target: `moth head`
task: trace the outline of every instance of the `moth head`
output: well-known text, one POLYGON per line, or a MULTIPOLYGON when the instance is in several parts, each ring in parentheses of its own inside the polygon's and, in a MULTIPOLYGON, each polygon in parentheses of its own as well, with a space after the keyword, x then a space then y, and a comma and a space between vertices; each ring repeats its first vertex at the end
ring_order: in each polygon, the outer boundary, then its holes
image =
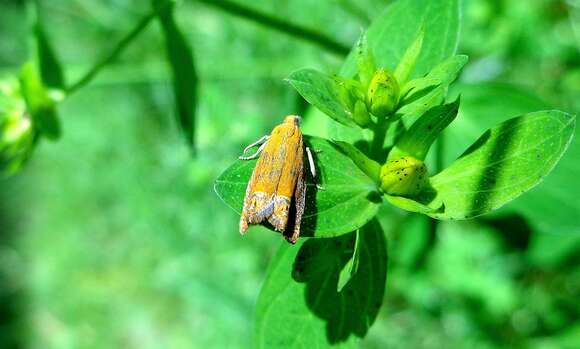
POLYGON ((290 123, 296 126, 300 126, 300 120, 301 120, 300 116, 294 115, 289 115, 285 117, 284 122, 285 123, 290 123))

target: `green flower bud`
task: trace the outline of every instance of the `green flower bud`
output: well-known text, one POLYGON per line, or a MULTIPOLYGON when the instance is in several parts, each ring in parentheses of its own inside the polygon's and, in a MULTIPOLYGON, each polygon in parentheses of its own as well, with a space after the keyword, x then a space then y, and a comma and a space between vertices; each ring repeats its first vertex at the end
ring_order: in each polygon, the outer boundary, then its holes
POLYGON ((378 117, 385 118, 389 116, 395 109, 398 103, 399 93, 399 86, 393 74, 387 70, 383 69, 379 69, 375 73, 369 85, 367 96, 367 104, 372 114, 378 117))
POLYGON ((360 100, 357 100, 354 107, 353 119, 358 125, 364 128, 369 127, 367 126, 371 125, 372 121, 368 112, 366 106, 364 102, 360 100))
POLYGON ((17 171, 28 158, 32 150, 34 143, 34 129, 30 118, 26 108, 26 104, 20 92, 20 87, 17 80, 4 80, 0 82, 0 175, 5 174, 11 174, 17 171))
POLYGON ((381 167, 380 177, 381 189, 387 194, 391 195, 408 196, 414 196, 421 192, 428 180, 427 169, 423 162, 410 156, 405 156, 396 160, 389 161, 381 167))

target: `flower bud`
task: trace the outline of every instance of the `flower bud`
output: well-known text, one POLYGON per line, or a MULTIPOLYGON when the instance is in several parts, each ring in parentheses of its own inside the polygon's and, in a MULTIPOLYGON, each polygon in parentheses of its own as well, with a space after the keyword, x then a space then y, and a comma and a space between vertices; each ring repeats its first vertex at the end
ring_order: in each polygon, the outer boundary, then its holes
POLYGON ((0 82, 0 174, 11 174, 18 170, 27 159, 33 147, 34 141, 34 130, 29 116, 26 110, 26 104, 21 94, 18 81, 14 80, 4 80, 0 82))
POLYGON ((394 111, 398 103, 399 91, 398 83, 392 73, 384 69, 378 69, 375 73, 369 85, 367 96, 367 105, 372 114, 380 118, 386 118, 394 111))
POLYGON ((387 194, 391 195, 408 196, 414 196, 421 192, 428 180, 427 169, 423 162, 410 156, 405 156, 396 160, 389 161, 382 166, 380 176, 381 189, 387 194))
POLYGON ((357 100, 354 106, 354 110, 353 117, 354 121, 360 126, 364 128, 368 127, 372 122, 372 121, 368 112, 366 106, 364 102, 360 100, 357 100))

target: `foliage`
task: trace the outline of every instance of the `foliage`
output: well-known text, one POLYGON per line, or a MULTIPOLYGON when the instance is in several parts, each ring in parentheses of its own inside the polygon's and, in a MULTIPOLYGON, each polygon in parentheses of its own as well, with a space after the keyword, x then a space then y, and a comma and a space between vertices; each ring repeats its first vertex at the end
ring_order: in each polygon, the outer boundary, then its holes
MULTIPOLYGON (((363 174, 372 173, 367 164, 375 167, 373 160, 387 159, 378 178, 372 175, 367 178, 375 182, 377 195, 364 195, 369 205, 377 201, 378 191, 387 194, 389 203, 409 211, 426 214, 437 219, 468 219, 497 209, 536 185, 550 172, 566 150, 574 134, 575 116, 559 111, 541 111, 515 117, 485 132, 451 165, 427 179, 427 169, 423 162, 431 146, 443 130, 451 124, 458 112, 460 100, 442 106, 446 90, 466 61, 466 56, 455 56, 453 51, 442 55, 430 41, 449 42, 455 48, 456 32, 432 30, 446 26, 445 18, 452 23, 459 22, 458 13, 452 10, 449 18, 435 16, 443 8, 458 9, 456 1, 433 1, 421 9, 414 7, 418 2, 401 0, 371 24, 368 37, 364 33, 353 50, 357 67, 356 75, 333 77, 311 69, 293 72, 288 81, 306 100, 328 116, 337 127, 349 129, 350 134, 363 133, 357 127, 371 130, 372 138, 366 143, 359 137, 358 145, 363 152, 344 152, 354 158, 350 165, 359 165, 363 174), (409 30, 388 31, 390 41, 386 40, 385 31, 375 35, 373 29, 397 22, 403 14, 420 18, 438 18, 439 22, 419 22, 420 31, 400 57, 398 65, 373 52, 382 52, 381 47, 386 46, 390 49, 405 40, 396 38, 409 30), (383 147, 385 135, 395 122, 403 123, 403 130, 398 133, 387 156, 383 147), (414 68, 425 73, 416 77, 414 68), (394 75, 388 69, 395 66, 394 75)), ((308 226, 308 237, 338 236, 363 227, 372 218, 365 206, 352 204, 353 194, 341 200, 334 179, 324 178, 329 190, 309 200, 305 222, 308 226), (342 207, 344 211, 319 210, 327 200, 342 207), (328 230, 327 221, 335 222, 338 226, 328 230), (317 223, 311 224, 312 217, 317 217, 317 223)), ((238 163, 226 170, 216 183, 216 191, 231 207, 243 202, 244 184, 248 182, 253 166, 238 163)), ((276 329, 278 321, 291 329, 304 327, 303 317, 310 318, 312 312, 323 318, 314 308, 285 306, 278 309, 272 314, 259 310, 257 316, 258 326, 266 321, 276 329)), ((298 257, 288 258, 282 251, 274 257, 268 276, 275 280, 265 284, 262 293, 278 295, 278 279, 288 278, 289 266, 298 262, 298 257), (286 273, 277 273, 285 266, 286 273)), ((301 332, 286 340, 280 331, 259 331, 257 340, 266 346, 302 347, 301 332)), ((325 333, 307 333, 308 343, 326 342, 333 344, 350 344, 351 336, 337 338, 329 324, 325 333)), ((357 179, 335 160, 318 162, 323 171, 335 171, 357 179)), ((265 309, 280 301, 276 296, 261 298, 265 309)), ((323 255, 326 247, 321 245, 311 253, 323 255)), ((364 273, 378 273, 370 267, 364 273)), ((350 301, 346 309, 357 308, 350 301)), ((324 291, 323 286, 318 288, 320 298, 324 291)), ((368 318, 358 320, 368 325, 368 318)), ((298 306, 303 300, 294 302, 298 306)))
MULTIPOLYGON (((0 181, 0 347, 169 347, 334 346, 375 348, 574 347, 578 337, 578 254, 580 250, 577 195, 578 143, 572 114, 578 114, 578 85, 577 8, 555 0, 514 1, 467 0, 460 6, 454 1, 362 1, 312 2, 299 0, 250 3, 232 0, 171 2, 172 23, 161 21, 149 2, 55 1, 26 12, 20 1, 0 4, 0 68, 6 77, 2 104, 0 156, 11 153, 10 177, 0 181), (323 190, 317 190, 309 178, 306 237, 293 246, 279 243, 279 236, 257 226, 243 240, 235 233, 238 216, 211 191, 213 181, 224 200, 238 210, 253 162, 233 162, 245 144, 267 132, 288 113, 303 114, 304 130, 313 149, 323 190), (428 170, 430 180, 417 196, 406 189, 397 197, 381 181, 381 168, 403 157, 411 157, 428 170), (196 156, 192 158, 178 132, 195 136, 196 156), (492 208, 498 210, 463 222, 442 219, 483 214, 492 208), (57 142, 42 142, 55 134, 56 126, 61 132, 57 142), (354 46, 344 63, 341 55, 345 46, 354 46), (30 48, 24 38, 31 33, 36 41, 30 48), (360 38, 360 27, 367 27, 366 40, 360 38), (316 108, 308 108, 295 89, 316 108), (26 137, 6 138, 16 130, 26 137), (25 17, 32 15, 33 28, 29 28, 25 17)), ((412 173, 393 171, 388 178, 412 173)))

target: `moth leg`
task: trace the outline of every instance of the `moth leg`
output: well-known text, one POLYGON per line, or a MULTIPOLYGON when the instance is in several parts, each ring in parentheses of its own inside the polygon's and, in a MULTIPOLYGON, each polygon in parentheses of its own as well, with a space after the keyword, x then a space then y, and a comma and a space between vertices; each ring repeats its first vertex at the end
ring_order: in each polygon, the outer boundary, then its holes
MULTIPOLYGON (((263 150, 267 144, 268 143, 263 143, 254 154, 251 155, 246 157, 244 156, 240 156, 239 159, 242 160, 251 160, 257 158, 263 150)), ((266 136, 264 137, 268 137, 270 136, 266 136)))
MULTIPOLYGON (((246 153, 249 149, 255 146, 264 144, 270 137, 269 135, 265 135, 258 140, 253 143, 252 143, 246 147, 245 148, 243 151, 242 155, 246 153)), ((241 157, 240 158, 241 160, 241 157)))
MULTIPOLYGON (((314 160, 312 154, 312 153, 309 147, 305 147, 305 148, 307 155, 310 171, 312 175, 313 179, 317 180, 316 179, 316 169, 314 164, 314 160)), ((317 183, 316 184, 317 189, 322 190, 324 190, 324 188, 317 183)))

